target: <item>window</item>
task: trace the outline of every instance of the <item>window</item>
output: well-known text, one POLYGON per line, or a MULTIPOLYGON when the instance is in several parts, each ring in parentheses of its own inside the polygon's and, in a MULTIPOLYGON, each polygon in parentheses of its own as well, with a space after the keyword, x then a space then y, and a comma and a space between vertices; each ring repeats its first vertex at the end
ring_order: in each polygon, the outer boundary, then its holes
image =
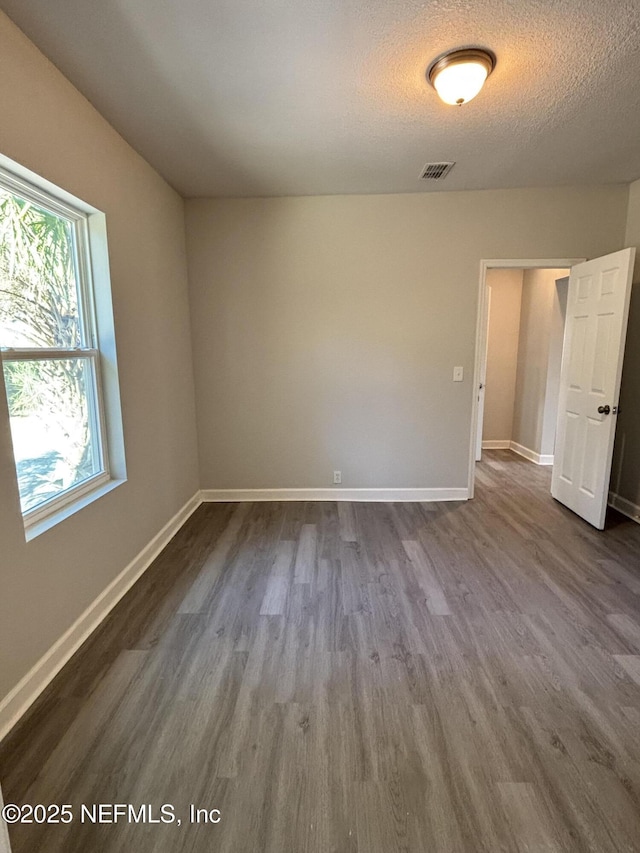
POLYGON ((90 222, 93 210, 75 206, 63 197, 67 194, 51 194, 11 173, 0 171, 0 348, 21 507, 26 527, 41 521, 111 481, 107 415, 101 378, 102 368, 96 316, 90 222))

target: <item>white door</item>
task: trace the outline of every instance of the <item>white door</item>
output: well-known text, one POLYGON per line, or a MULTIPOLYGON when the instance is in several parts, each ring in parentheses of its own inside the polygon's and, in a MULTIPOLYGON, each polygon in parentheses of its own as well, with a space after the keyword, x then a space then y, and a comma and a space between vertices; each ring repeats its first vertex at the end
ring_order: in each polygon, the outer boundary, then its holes
POLYGON ((625 341, 628 317, 635 249, 626 249, 606 256, 577 265, 571 268, 561 376, 555 455, 552 482, 552 495, 598 529, 604 529, 625 341))

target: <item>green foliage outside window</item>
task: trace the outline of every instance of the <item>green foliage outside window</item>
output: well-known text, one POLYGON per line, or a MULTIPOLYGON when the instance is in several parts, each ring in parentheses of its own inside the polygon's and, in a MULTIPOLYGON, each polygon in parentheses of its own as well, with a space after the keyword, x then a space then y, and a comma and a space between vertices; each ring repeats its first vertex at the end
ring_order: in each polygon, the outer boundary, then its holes
MULTIPOLYGON (((74 234, 72 222, 0 188, 0 347, 75 349, 84 345, 79 306, 74 234)), ((20 439, 24 450, 16 459, 23 511, 94 474, 95 464, 91 441, 87 394, 92 384, 89 361, 78 357, 14 362, 5 351, 4 374, 15 448, 20 439), (28 444, 31 433, 38 439, 30 456, 28 444)))

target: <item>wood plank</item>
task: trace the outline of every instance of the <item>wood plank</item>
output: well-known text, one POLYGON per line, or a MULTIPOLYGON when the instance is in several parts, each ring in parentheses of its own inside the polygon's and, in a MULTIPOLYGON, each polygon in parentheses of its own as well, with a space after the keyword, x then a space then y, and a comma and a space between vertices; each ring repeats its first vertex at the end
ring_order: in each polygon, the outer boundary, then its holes
POLYGON ((640 655, 614 655, 613 657, 616 662, 620 664, 631 677, 636 684, 640 685, 640 655))
POLYGON ((290 573, 294 555, 295 543, 287 541, 280 541, 276 551, 276 555, 260 610, 260 615, 284 615, 286 606, 290 583, 290 573))
POLYGON ((417 573, 419 583, 426 595, 429 612, 433 614, 447 616, 452 614, 447 602, 443 591, 435 572, 433 565, 417 541, 403 541, 403 546, 417 573))
POLYGON ((296 555, 294 574, 294 579, 296 583, 309 583, 313 580, 315 571, 317 532, 315 524, 303 524, 300 533, 296 555))

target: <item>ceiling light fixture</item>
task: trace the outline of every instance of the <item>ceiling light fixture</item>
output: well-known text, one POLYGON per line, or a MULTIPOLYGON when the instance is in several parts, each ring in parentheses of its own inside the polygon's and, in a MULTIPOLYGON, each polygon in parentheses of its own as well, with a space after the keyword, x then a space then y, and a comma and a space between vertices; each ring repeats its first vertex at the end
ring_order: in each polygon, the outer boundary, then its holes
POLYGON ((494 54, 487 50, 478 48, 468 48, 451 51, 439 57, 431 63, 427 71, 427 79, 436 90, 441 99, 447 104, 460 105, 469 101, 479 93, 486 79, 495 67, 496 61, 494 54))

